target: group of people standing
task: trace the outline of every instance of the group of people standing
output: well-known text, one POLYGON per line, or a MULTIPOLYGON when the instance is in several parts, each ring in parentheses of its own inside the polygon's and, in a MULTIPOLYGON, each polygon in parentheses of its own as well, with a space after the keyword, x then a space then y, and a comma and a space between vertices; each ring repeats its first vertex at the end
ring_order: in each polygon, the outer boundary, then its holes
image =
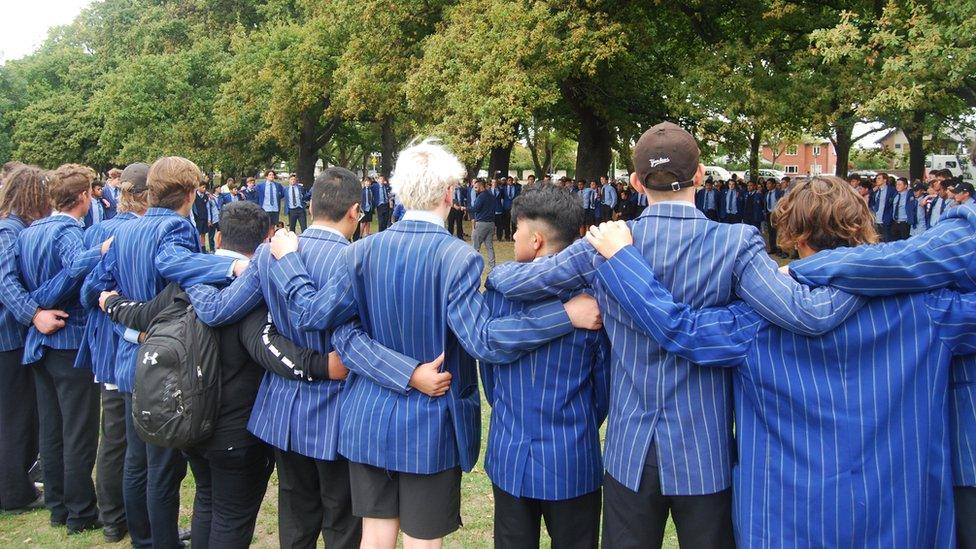
MULTIPOLYGON (((958 183, 952 186, 956 202, 925 233, 906 240, 877 245, 877 208, 836 177, 814 177, 790 184, 766 216, 780 246, 801 256, 784 274, 767 254, 760 229, 750 223, 718 223, 700 209, 704 173, 695 139, 678 125, 663 123, 646 130, 634 147, 635 171, 624 189, 605 181, 601 198, 633 189, 649 203, 632 219, 588 223, 583 189, 532 182, 511 201, 515 260, 491 270, 482 293, 482 256, 445 227, 456 211, 465 171, 459 160, 434 141, 401 150, 390 186, 367 184, 342 167, 323 170, 307 193, 311 223, 301 234, 281 229, 266 244, 288 190, 269 176, 255 199, 234 199, 220 207, 214 254, 204 254, 191 214, 204 176, 191 161, 176 156, 128 166, 119 176, 116 214, 82 229, 93 200, 93 170, 69 164, 49 173, 23 166, 4 176, 0 196, 1 410, 3 467, 0 506, 36 507, 38 494, 26 477, 39 431, 45 502, 54 525, 73 533, 101 527, 114 542, 129 532, 134 547, 179 547, 179 489, 189 463, 196 481, 191 544, 202 547, 247 547, 273 468, 278 472, 278 536, 282 547, 360 547, 437 547, 461 525, 461 476, 475 467, 481 448, 481 393, 492 408, 485 462, 494 502, 494 545, 504 547, 539 547, 542 520, 555 547, 660 548, 669 516, 684 547, 976 547, 976 299, 976 209, 958 183), (143 442, 133 424, 137 365, 155 364, 158 357, 142 351, 156 311, 176 303, 219 332, 221 394, 212 438, 183 449, 143 442), (404 214, 386 230, 352 242, 366 211, 383 201, 404 214), (31 424, 23 398, 34 388, 41 429, 31 424)), ((464 207, 478 234, 495 221, 497 196, 476 180, 473 200, 464 207)))

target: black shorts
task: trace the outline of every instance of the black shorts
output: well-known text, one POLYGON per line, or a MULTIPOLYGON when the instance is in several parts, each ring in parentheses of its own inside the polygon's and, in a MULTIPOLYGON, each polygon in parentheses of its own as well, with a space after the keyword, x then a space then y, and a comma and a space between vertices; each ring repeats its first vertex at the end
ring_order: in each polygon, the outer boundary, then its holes
POLYGON ((368 212, 363 212, 363 216, 361 220, 361 222, 365 223, 369 223, 372 222, 373 216, 373 212, 372 210, 368 212))
POLYGON ((596 224, 596 217, 595 213, 596 213, 594 209, 584 209, 584 225, 588 227, 592 225, 596 224))
POLYGON ((461 526, 460 511, 460 494, 461 472, 457 467, 433 474, 417 474, 389 471, 371 465, 349 462, 349 469, 353 515, 364 518, 390 519, 399 518, 401 531, 414 538, 429 540, 441 538, 455 531, 461 526))
POLYGON ((196 224, 197 230, 199 234, 204 235, 208 234, 209 228, 209 222, 203 222, 197 221, 196 224))

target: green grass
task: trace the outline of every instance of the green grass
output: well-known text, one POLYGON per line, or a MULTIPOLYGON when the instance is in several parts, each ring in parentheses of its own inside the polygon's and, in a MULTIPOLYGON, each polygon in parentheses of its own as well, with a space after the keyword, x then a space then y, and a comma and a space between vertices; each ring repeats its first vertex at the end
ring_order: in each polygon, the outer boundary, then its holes
MULTIPOLYGON (((462 483, 462 516, 464 527, 447 538, 445 543, 446 547, 469 548, 486 548, 492 546, 493 502, 491 484, 483 468, 484 447, 487 441, 490 409, 483 401, 482 410, 482 446, 481 459, 472 472, 464 475, 462 483)), ((46 510, 19 515, 0 514, 0 547, 54 547, 77 548, 102 547, 128 547, 128 538, 118 545, 103 544, 100 531, 68 537, 64 528, 53 529, 49 525, 49 515, 46 510)), ((273 474, 259 515, 253 542, 254 547, 277 547, 277 477, 273 474)), ((194 488, 192 475, 188 474, 181 491, 181 526, 189 528, 194 488)), ((495 242, 496 260, 499 264, 513 259, 513 245, 509 242, 495 242)), ((665 535, 665 548, 678 547, 674 526, 669 522, 665 535)), ((549 547, 548 539, 543 535, 543 547, 549 547)), ((786 261, 775 258, 780 265, 786 261)), ((470 236, 470 224, 465 229, 470 236)))

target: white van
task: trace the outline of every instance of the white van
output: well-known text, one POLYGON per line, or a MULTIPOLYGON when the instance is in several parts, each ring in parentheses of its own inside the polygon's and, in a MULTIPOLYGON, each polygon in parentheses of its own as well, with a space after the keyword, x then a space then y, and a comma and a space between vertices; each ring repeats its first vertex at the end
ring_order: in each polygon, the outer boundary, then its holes
POLYGON ((722 181, 727 181, 732 178, 732 174, 724 168, 717 166, 706 166, 704 169, 705 178, 711 177, 715 182, 722 181))
POLYGON ((960 177, 965 180, 972 182, 974 178, 973 168, 969 163, 967 158, 954 155, 929 155, 926 159, 925 163, 926 173, 933 171, 933 170, 946 169, 950 171, 954 177, 960 177))

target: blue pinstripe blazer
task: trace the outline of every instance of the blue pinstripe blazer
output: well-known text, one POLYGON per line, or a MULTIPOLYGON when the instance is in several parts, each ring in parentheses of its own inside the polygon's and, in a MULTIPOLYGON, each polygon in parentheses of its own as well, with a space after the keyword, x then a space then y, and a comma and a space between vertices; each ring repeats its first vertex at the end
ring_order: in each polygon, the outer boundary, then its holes
MULTIPOLYGON (((732 418, 731 373, 725 370, 698 368, 685 359, 663 351, 658 344, 637 329, 616 303, 609 299, 594 276, 599 260, 594 249, 583 239, 550 258, 526 264, 506 263, 489 274, 488 285, 515 300, 536 300, 562 291, 592 285, 600 303, 606 330, 612 343, 612 387, 605 446, 606 471, 629 489, 638 490, 647 454, 653 442, 664 495, 696 495, 714 493, 730 486, 732 461, 732 418)), ((665 202, 650 205, 631 225, 638 251, 651 263, 655 274, 676 298, 695 307, 723 305, 739 296, 777 324, 814 335, 833 328, 860 306, 864 301, 830 289, 811 291, 777 272, 777 266, 765 253, 764 242, 754 226, 711 222, 690 203, 665 202)))
MULTIPOLYGON (((433 399, 417 391, 394 391, 365 375, 350 374, 343 399, 340 433, 340 453, 351 461, 397 471, 421 474, 435 473, 456 466, 469 471, 475 464, 480 447, 480 402, 474 358, 499 362, 511 362, 523 353, 573 329, 560 302, 555 300, 535 307, 522 315, 493 320, 480 292, 481 255, 436 224, 407 218, 383 232, 351 244, 329 285, 317 292, 297 254, 290 254, 274 265, 272 275, 293 310, 297 326, 317 330, 332 323, 334 315, 358 313, 362 326, 379 344, 420 361, 430 361, 445 352, 444 368, 454 376, 448 395, 433 399)), ((337 350, 350 368, 363 368, 356 353, 336 338, 337 350)))
MULTIPOLYGON (((315 381, 286 378, 267 372, 262 381, 248 426, 249 430, 259 438, 280 449, 292 451, 317 459, 334 460, 338 457, 339 401, 344 382, 327 380, 315 381)), ((207 285, 197 285, 189 288, 188 293, 198 316, 208 325, 221 326, 238 321, 263 301, 267 303, 271 318, 281 334, 297 344, 324 354, 331 352, 330 328, 319 331, 302 331, 294 327, 286 301, 271 281, 270 272, 273 261, 268 245, 261 245, 244 273, 223 291, 207 285)), ((299 255, 315 284, 324 284, 331 277, 341 253, 349 244, 342 236, 312 225, 299 238, 299 255)), ((376 344, 364 334, 355 321, 348 321, 344 333, 370 369, 383 362, 403 364, 409 371, 404 386, 417 362, 376 344)))
MULTIPOLYGON (((855 293, 873 296, 950 287, 968 292, 976 291, 976 208, 968 205, 947 209, 938 223, 926 232, 907 240, 893 243, 825 251, 790 265, 791 274, 802 282, 813 285, 830 285, 855 293)), ((951 398, 952 438, 954 482, 958 486, 976 486, 976 354, 956 358, 951 374, 951 398)))
POLYGON ((100 244, 90 248, 84 248, 83 224, 78 220, 65 214, 55 214, 36 221, 20 233, 18 240, 19 267, 27 289, 33 291, 43 286, 45 282, 64 281, 61 290, 51 303, 39 303, 43 308, 59 307, 69 315, 64 327, 51 335, 43 335, 32 326, 28 329, 23 360, 23 364, 30 364, 43 357, 43 347, 63 350, 76 349, 80 346, 84 330, 84 312, 79 299, 79 285, 100 259, 100 244))
MULTIPOLYGON (((92 369, 97 382, 116 384, 115 367, 115 356, 120 340, 114 324, 108 316, 104 314, 98 306, 98 295, 82 297, 82 303, 86 311, 84 335, 73 367, 92 369)), ((94 224, 85 231, 84 239, 86 247, 98 246, 105 240, 114 235, 117 227, 122 223, 137 218, 135 214, 127 211, 104 221, 94 224)))
POLYGON ((733 367, 739 461, 734 472, 734 516, 737 544, 742 547, 780 547, 787 539, 792 546, 875 547, 954 547, 953 499, 948 430, 948 386, 951 355, 976 352, 976 294, 961 295, 951 291, 880 298, 870 302, 834 331, 811 339, 772 326, 745 303, 693 311, 686 305, 677 305, 636 249, 628 246, 599 268, 599 281, 629 316, 667 350, 704 366, 733 367))
POLYGON ((14 214, 0 221, 0 302, 4 306, 0 310, 0 351, 8 351, 23 348, 28 328, 31 323, 38 306, 25 289, 20 275, 17 244, 18 236, 26 227, 22 220, 14 214))
MULTIPOLYGON (((150 208, 144 216, 118 225, 115 230, 115 239, 109 251, 85 280, 82 291, 87 300, 104 290, 116 288, 122 296, 139 301, 150 301, 171 281, 186 287, 194 284, 228 282, 231 278, 231 266, 233 262, 230 258, 201 253, 198 234, 190 221, 175 211, 164 208, 150 208)), ((130 393, 134 384, 136 344, 120 339, 116 356, 116 381, 120 391, 130 393)))
MULTIPOLYGON (((495 485, 514 496, 546 500, 562 500, 578 497, 598 489, 602 485, 603 467, 599 429, 606 417, 609 405, 610 359, 609 339, 603 331, 575 330, 570 334, 550 342, 510 363, 500 364, 481 363, 481 373, 486 400, 492 408, 485 462, 486 473, 495 485)), ((500 317, 524 311, 526 304, 507 300, 497 292, 489 291, 484 295, 493 316, 500 317)))

